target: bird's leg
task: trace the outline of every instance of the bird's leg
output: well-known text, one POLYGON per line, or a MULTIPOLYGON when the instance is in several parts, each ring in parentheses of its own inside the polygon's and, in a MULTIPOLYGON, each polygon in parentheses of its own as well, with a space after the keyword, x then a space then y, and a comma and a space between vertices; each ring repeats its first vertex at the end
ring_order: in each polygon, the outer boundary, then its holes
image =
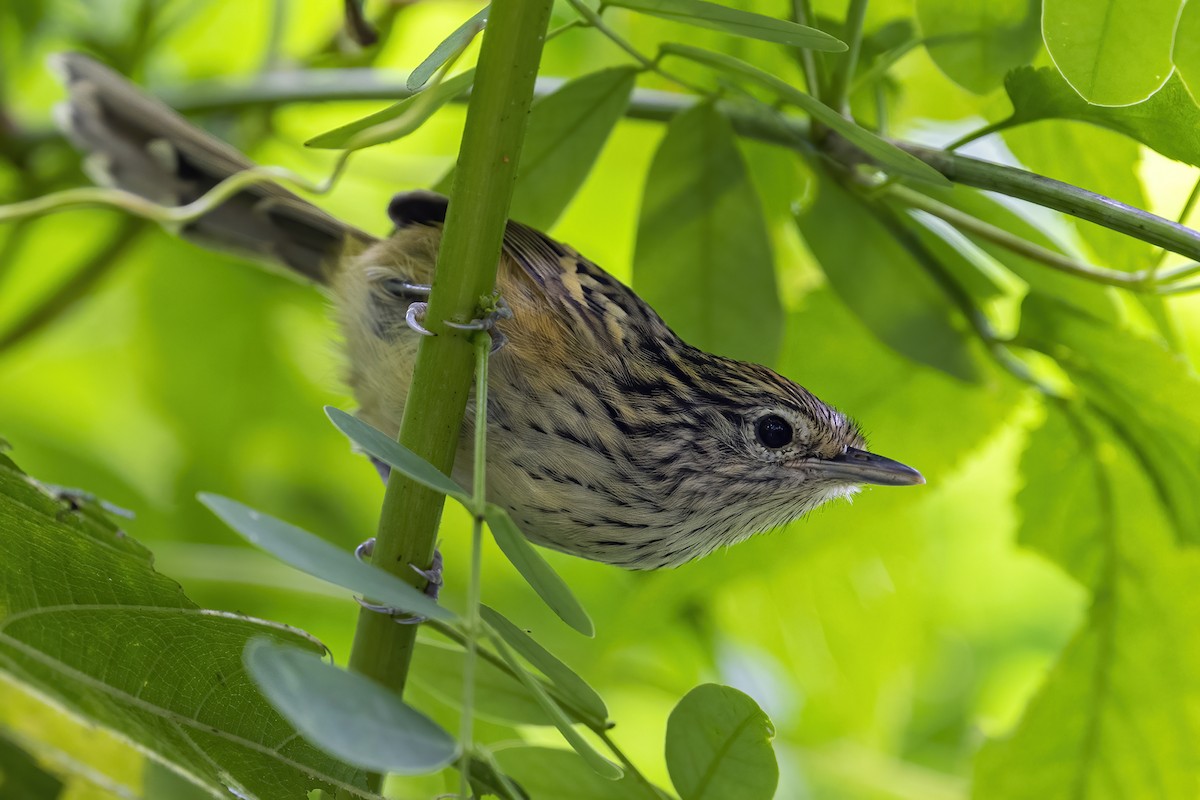
MULTIPOLYGON (((443 323, 448 327, 466 331, 489 331, 492 337, 491 352, 496 352, 507 342, 507 338, 495 326, 498 321, 513 318, 513 312, 503 298, 497 298, 492 309, 481 318, 465 323, 460 323, 447 320, 443 323)), ((409 305, 406 315, 406 322, 411 329, 423 335, 430 336, 435 334, 423 326, 424 319, 428 306, 427 302, 414 302, 409 305)))
MULTIPOLYGON (((423 591, 427 596, 436 601, 439 597, 440 589, 443 584, 443 558, 439 549, 435 548, 431 566, 427 569, 423 569, 414 564, 409 564, 410 569, 426 579, 427 583, 423 591)), ((386 614, 399 624, 420 624, 428 619, 422 615, 413 614, 385 605, 370 603, 361 598, 355 597, 356 601, 364 608, 374 612, 386 614)), ((372 537, 361 543, 354 551, 355 557, 365 562, 373 553, 376 538, 372 537)))

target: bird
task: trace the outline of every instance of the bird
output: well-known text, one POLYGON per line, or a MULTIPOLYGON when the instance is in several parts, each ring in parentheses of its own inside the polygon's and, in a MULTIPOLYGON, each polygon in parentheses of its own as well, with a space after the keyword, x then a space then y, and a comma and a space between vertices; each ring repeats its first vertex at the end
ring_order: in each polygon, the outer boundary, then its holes
MULTIPOLYGON (((509 313, 495 320, 488 378, 486 495, 507 510, 530 541, 569 554, 637 571, 674 567, 796 520, 828 501, 851 496, 864 484, 892 486, 924 484, 919 471, 869 451, 860 428, 851 418, 766 366, 724 358, 686 344, 637 293, 565 244, 519 222, 507 223, 495 286, 509 313)), ((345 344, 348 383, 358 405, 356 416, 394 438, 399 430, 423 327, 419 319, 433 279, 448 199, 425 190, 395 194, 386 211, 395 230, 380 239, 336 218, 277 184, 256 184, 176 230, 185 239, 283 266, 328 292, 345 344)), ((91 57, 66 52, 51 62, 67 87, 68 100, 57 109, 58 122, 81 152, 92 179, 173 207, 192 202, 232 174, 254 167, 251 161, 91 57)), ((470 486, 475 405, 469 402, 452 477, 470 486)))

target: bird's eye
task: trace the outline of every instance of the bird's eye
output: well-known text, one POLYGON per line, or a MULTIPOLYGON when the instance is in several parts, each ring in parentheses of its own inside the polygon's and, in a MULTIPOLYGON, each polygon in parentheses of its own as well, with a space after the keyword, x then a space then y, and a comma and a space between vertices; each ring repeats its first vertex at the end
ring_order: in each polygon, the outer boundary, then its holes
POLYGON ((782 448, 792 442, 794 434, 792 426, 780 416, 775 414, 769 414, 759 419, 756 425, 757 439, 765 446, 772 449, 782 448))

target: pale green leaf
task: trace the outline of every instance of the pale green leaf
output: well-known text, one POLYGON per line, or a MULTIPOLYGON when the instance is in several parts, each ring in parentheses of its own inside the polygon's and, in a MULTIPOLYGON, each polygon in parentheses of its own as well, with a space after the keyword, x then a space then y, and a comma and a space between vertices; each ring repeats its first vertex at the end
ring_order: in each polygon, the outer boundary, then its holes
POLYGON ((356 591, 373 600, 410 613, 443 620, 454 620, 455 615, 412 586, 377 567, 360 561, 349 551, 337 547, 309 532, 224 497, 201 493, 199 500, 234 530, 249 541, 267 551, 292 567, 339 586, 356 591))
POLYGON ((399 443, 393 438, 354 416, 334 407, 328 406, 324 409, 328 417, 339 430, 367 453, 382 461, 423 486, 450 497, 467 506, 472 503, 468 492, 430 463, 399 443))
POLYGON ((510 747, 496 752, 496 759, 505 772, 515 780, 534 798, 561 798, 573 800, 664 800, 661 796, 630 773, 616 781, 601 778, 573 751, 543 747, 510 747))
POLYGON ((0 669, 9 680, 29 688, 93 724, 110 729, 139 748, 191 775, 215 793, 226 794, 226 786, 261 797, 301 797, 313 787, 349 788, 354 796, 367 797, 365 773, 333 758, 296 737, 295 730, 259 694, 242 666, 241 653, 249 639, 263 636, 319 654, 323 646, 294 629, 225 612, 201 610, 187 598, 177 583, 153 570, 149 551, 90 508, 82 512, 46 493, 0 455, 0 625, 0 669))
POLYGON ((777 355, 783 324, 770 241, 763 212, 729 121, 710 104, 700 104, 678 115, 669 126, 647 175, 639 219, 632 285, 690 345, 729 357, 770 364, 777 355))
POLYGON ((775 733, 774 725, 753 699, 734 688, 713 684, 705 684, 695 688, 682 698, 668 717, 666 740, 666 761, 673 783, 682 800, 722 800, 735 797, 741 800, 770 800, 774 795, 778 780, 778 766, 771 742, 775 733))
POLYGON ((539 596, 565 623, 586 636, 594 636, 594 627, 592 621, 566 584, 526 539, 506 510, 492 503, 486 505, 485 518, 496 542, 503 553, 539 596))
MULTIPOLYGON (((496 724, 552 726, 553 721, 521 682, 485 659, 477 659, 474 672, 475 693, 474 708, 476 717, 496 724)), ((410 679, 416 685, 440 701, 456 709, 462 709, 465 652, 460 647, 439 641, 422 639, 415 653, 410 679)))
POLYGON ((672 21, 725 32, 734 35, 819 51, 842 52, 847 49, 846 44, 821 30, 792 22, 700 0, 610 0, 607 5, 620 7, 672 21))
POLYGON ((777 94, 781 100, 796 106, 816 120, 832 129, 873 159, 880 169, 940 185, 946 186, 950 183, 942 174, 915 157, 873 133, 857 125, 810 95, 799 90, 782 80, 743 61, 724 54, 680 44, 668 43, 661 46, 661 53, 687 58, 753 81, 777 94))
POLYGON ((397 140, 415 131, 439 109, 461 95, 469 89, 474 79, 473 69, 448 78, 437 85, 402 100, 378 112, 315 137, 304 143, 309 147, 323 149, 355 148, 397 140), (397 123, 403 117, 403 125, 397 123))
POLYGON ((522 667, 500 638, 493 637, 493 641, 499 654, 511 667, 552 720, 563 737, 596 774, 606 779, 616 781, 624 775, 622 768, 604 757, 585 739, 581 736, 563 710, 549 695, 538 680, 522 667))
POLYGON ((1097 105, 1120 106, 1140 103, 1160 89, 1172 72, 1170 55, 1180 4, 1180 0, 1043 0, 1042 30, 1047 49, 1063 77, 1084 100, 1097 105))
POLYGON ((945 296, 906 247, 896 237, 896 232, 881 222, 865 204, 833 180, 824 176, 816 185, 813 204, 796 218, 801 232, 835 291, 881 341, 908 358, 937 368, 963 380, 973 380, 979 372, 964 336, 945 296))
POLYGON ((1181 79, 1186 85, 1194 101, 1200 97, 1200 0, 1185 0, 1176 31, 1172 56, 1173 62, 1181 79))
POLYGON ((405 774, 421 774, 437 771, 455 759, 457 746, 453 737, 429 718, 404 703, 399 696, 364 675, 340 669, 314 654, 261 639, 248 642, 244 656, 248 670, 260 689, 280 712, 310 741, 345 761, 368 769, 405 774))
POLYGON ((927 51, 934 62, 949 78, 968 90, 978 94, 985 94, 1000 86, 1009 70, 1029 63, 1041 47, 1040 4, 1037 0, 989 0, 985 2, 963 2, 959 0, 917 0, 916 11, 927 51))
POLYGON ((480 611, 482 618, 508 645, 549 679, 561 696, 574 704, 583 712, 592 716, 601 725, 608 717, 608 710, 599 694, 581 677, 563 662, 539 644, 528 634, 492 608, 482 604, 480 611))
POLYGON ((406 84, 407 89, 411 92, 416 92, 424 86, 437 70, 456 54, 462 51, 486 25, 490 5, 486 5, 469 18, 445 39, 437 45, 431 53, 409 74, 406 84))

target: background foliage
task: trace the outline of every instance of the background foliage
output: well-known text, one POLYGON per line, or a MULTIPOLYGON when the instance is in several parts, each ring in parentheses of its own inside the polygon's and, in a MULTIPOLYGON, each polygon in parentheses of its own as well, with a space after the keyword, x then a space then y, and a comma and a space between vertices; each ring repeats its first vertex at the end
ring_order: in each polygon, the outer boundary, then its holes
MULTIPOLYGON (((774 726, 781 798, 1196 797, 1198 750, 1197 560, 1200 394, 1189 364, 1200 346, 1195 299, 1126 293, 1053 271, 980 235, 961 235, 890 193, 867 206, 812 158, 750 138, 735 139, 725 115, 703 106, 662 122, 615 118, 631 60, 594 30, 570 30, 546 44, 542 75, 576 78, 595 115, 572 132, 553 129, 576 105, 552 97, 535 108, 529 143, 547 175, 573 171, 583 185, 575 197, 518 196, 513 215, 538 223, 640 290, 685 337, 712 350, 768 362, 863 422, 875 449, 922 469, 930 485, 915 490, 872 490, 782 530, 671 572, 636 574, 547 553, 592 614, 599 635, 586 640, 557 622, 496 551, 486 553, 484 601, 519 621, 605 696, 622 747, 656 783, 670 785, 663 742, 671 708, 699 683, 734 685, 756 699, 774 726), (1004 369, 968 310, 977 310, 1042 382, 1067 399, 1051 400, 1004 369), (727 250, 695 247, 703 230, 727 250), (730 191, 700 203, 714 184, 730 191)), ((90 491, 137 515, 119 523, 196 605, 291 624, 319 638, 344 663, 357 610, 342 591, 294 572, 246 546, 195 501, 197 491, 219 492, 291 520, 349 550, 372 530, 383 491, 373 470, 322 417, 322 404, 350 408, 323 299, 306 286, 192 247, 110 211, 88 210, 0 227, 0 432, 29 476, 90 491)), ((1197 178, 1195 7, 1176 3, 990 2, 879 0, 868 5, 860 71, 849 97, 856 119, 896 136, 938 147, 989 125, 964 151, 1052 176, 1175 219, 1197 178), (1101 10, 1124 23, 1094 30, 1101 10)), ((448 0, 367 7, 386 35, 377 48, 362 52, 339 44, 340 3, 103 1, 4 4, 0 15, 0 198, 11 202, 82 182, 77 157, 51 130, 50 107, 61 95, 41 61, 56 50, 86 48, 182 105, 203 106, 206 80, 250 79, 263 71, 361 66, 410 69, 479 7, 448 0)), ((77 797, 142 796, 142 756, 41 702, 23 687, 7 624, 0 631, 0 773, 77 797)), ((449 104, 403 142, 361 152, 323 206, 375 233, 386 233, 385 203, 395 191, 437 185, 454 162, 463 108, 449 104)), ((199 120, 261 161, 323 177, 335 156, 299 143, 381 108, 382 101, 230 103, 228 91, 199 120)), ((1070 257, 1127 273, 1156 266, 1159 250, 1103 228, 973 191, 910 183, 924 194, 1070 257)), ((678 40, 730 54, 803 87, 796 56, 785 48, 612 9, 604 17, 644 53, 678 40)), ((558 744, 538 706, 485 682, 477 734, 486 743, 558 744)), ((458 686, 444 649, 419 649, 409 700, 452 729, 458 686)), ((450 573, 444 604, 462 606, 468 516, 450 503, 440 537, 450 573)), ((555 797, 553 754, 499 746, 499 762, 517 778, 555 797)), ((52 536, 2 540, 9 565, 62 561, 52 536)), ((393 780, 396 797, 434 796, 447 785, 442 775, 393 780)), ((663 66, 689 82, 714 85, 714 71, 673 56, 663 66)), ((0 569, 0 616, 21 606, 20 579, 0 569)), ((822 28, 844 36, 842 2, 815 3, 822 28)), ((638 88, 678 91, 663 74, 639 73, 638 88)), ((784 17, 780 3, 730 3, 784 17)), ((173 778, 148 768, 145 792, 173 778)), ((157 594, 143 605, 184 602, 157 594)), ((552 25, 574 18, 563 6, 552 25)))

